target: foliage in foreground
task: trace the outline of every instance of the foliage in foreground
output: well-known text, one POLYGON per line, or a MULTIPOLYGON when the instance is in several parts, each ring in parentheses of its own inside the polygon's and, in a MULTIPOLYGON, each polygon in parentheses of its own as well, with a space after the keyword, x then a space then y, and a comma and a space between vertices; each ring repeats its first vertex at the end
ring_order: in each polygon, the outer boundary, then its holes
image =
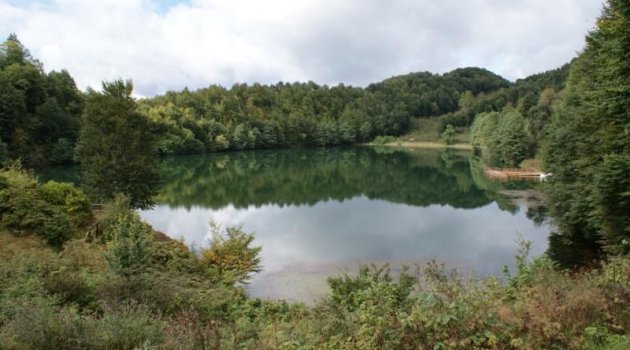
POLYGON ((84 195, 70 184, 59 183, 51 181, 41 185, 33 175, 21 169, 18 163, 6 169, 0 170, 0 226, 17 235, 29 233, 34 233, 53 246, 60 246, 71 237, 73 227, 79 227, 90 221, 92 217, 90 203, 84 195))
POLYGON ((0 238, 0 349, 124 349, 147 348, 174 349, 397 349, 621 349, 630 342, 630 310, 626 307, 630 300, 630 258, 614 257, 595 270, 572 273, 558 270, 547 256, 528 261, 526 248, 517 258, 517 270, 503 279, 465 277, 433 262, 415 274, 406 269, 391 275, 389 267, 362 266, 357 274, 329 278, 330 293, 313 306, 248 298, 243 287, 252 274, 260 270, 260 247, 252 247, 253 235, 236 228, 227 228, 225 232, 213 225, 214 240, 196 256, 180 242, 174 241, 153 230, 129 210, 129 200, 119 196, 102 214, 103 234, 90 243, 70 238, 78 236, 76 223, 85 220, 83 210, 85 197, 71 185, 54 183, 41 184, 16 166, 0 172, 0 193, 3 197, 0 238), (42 213, 59 215, 54 222, 42 213), (62 230, 53 224, 66 223, 62 230))
MULTIPOLYGON (((517 259, 517 270, 503 279, 465 277, 433 262, 418 274, 405 269, 394 277, 388 267, 362 266, 357 274, 329 278, 330 294, 313 306, 249 299, 230 273, 222 274, 208 269, 212 262, 194 255, 178 242, 162 239, 155 233, 140 237, 150 246, 149 253, 135 262, 143 267, 122 272, 110 262, 115 250, 100 243, 68 242, 62 251, 54 251, 33 237, 16 237, 0 231, 0 343, 3 349, 45 349, 51 347, 69 349, 124 349, 145 348, 178 349, 506 349, 620 349, 629 344, 630 310, 626 307, 630 301, 630 259, 623 257, 612 259, 596 270, 574 273, 560 271, 545 257, 528 260, 524 254, 517 259)), ((122 230, 135 220, 127 216, 114 226, 122 230)), ((114 234, 112 243, 121 240, 120 235, 114 234)))

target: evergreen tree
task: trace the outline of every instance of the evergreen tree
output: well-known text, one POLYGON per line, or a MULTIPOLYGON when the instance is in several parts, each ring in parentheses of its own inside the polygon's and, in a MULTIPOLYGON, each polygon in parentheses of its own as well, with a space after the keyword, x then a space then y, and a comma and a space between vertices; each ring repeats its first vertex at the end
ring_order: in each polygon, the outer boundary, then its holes
POLYGON ((112 224, 107 229, 105 234, 112 239, 108 244, 107 260, 109 269, 115 274, 124 275, 129 275, 141 270, 151 255, 151 233, 150 228, 141 222, 137 214, 133 212, 127 212, 118 216, 112 224))
POLYGON ((630 167, 630 60, 628 56, 630 49, 630 3, 626 0, 609 0, 597 24, 597 28, 588 35, 586 49, 572 64, 564 102, 556 116, 552 128, 553 132, 545 155, 546 167, 554 174, 547 191, 552 214, 556 217, 561 235, 589 241, 595 249, 601 244, 613 251, 629 251, 630 247, 627 243, 630 238, 630 167))
POLYGON ((77 158, 84 167, 83 182, 86 192, 96 200, 101 201, 110 200, 117 192, 129 196, 131 206, 137 208, 150 208, 153 203, 152 196, 156 194, 159 180, 153 136, 150 132, 148 119, 137 111, 136 103, 131 95, 133 87, 130 81, 125 82, 119 80, 109 83, 104 81, 102 94, 91 90, 87 97, 80 136, 76 151, 77 158))

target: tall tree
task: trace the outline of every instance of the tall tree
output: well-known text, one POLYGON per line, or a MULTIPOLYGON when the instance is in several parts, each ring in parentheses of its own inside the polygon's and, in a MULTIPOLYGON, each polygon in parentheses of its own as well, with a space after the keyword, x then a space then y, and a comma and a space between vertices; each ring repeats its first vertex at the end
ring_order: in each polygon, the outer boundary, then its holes
POLYGON ((503 166, 514 167, 519 165, 528 155, 528 141, 524 126, 524 120, 521 114, 516 111, 510 110, 505 110, 500 115, 497 126, 489 141, 489 148, 493 161, 499 165, 503 166))
POLYGON ((10 158, 20 158, 23 164, 30 166, 40 166, 52 163, 61 163, 72 162, 71 158, 60 159, 53 156, 53 150, 60 140, 72 149, 78 135, 78 120, 81 113, 83 96, 67 71, 45 73, 40 62, 34 59, 13 33, 9 38, 0 44, 0 136, 8 146, 10 158))
POLYGON ((548 169, 555 174, 547 190, 552 212, 557 219, 560 233, 566 236, 590 241, 593 246, 603 245, 607 250, 615 252, 630 252, 630 158, 630 3, 626 0, 609 0, 597 24, 597 28, 588 35, 586 48, 572 65, 567 86, 566 98, 554 121, 552 134, 545 158, 548 169))
POLYGON ((35 66, 41 68, 41 63, 32 57, 29 50, 25 48, 18 38, 16 34, 12 33, 8 37, 6 41, 0 46, 0 68, 14 64, 24 65, 28 63, 35 66))
POLYGON ((76 152, 78 159, 84 167, 83 182, 87 192, 95 200, 105 201, 111 199, 117 193, 126 194, 130 199, 130 204, 136 208, 147 208, 153 205, 152 197, 156 194, 159 180, 154 142, 154 138, 150 131, 148 119, 137 111, 136 103, 132 95, 133 86, 131 81, 118 80, 103 83, 103 93, 89 91, 86 101, 81 130, 76 152))

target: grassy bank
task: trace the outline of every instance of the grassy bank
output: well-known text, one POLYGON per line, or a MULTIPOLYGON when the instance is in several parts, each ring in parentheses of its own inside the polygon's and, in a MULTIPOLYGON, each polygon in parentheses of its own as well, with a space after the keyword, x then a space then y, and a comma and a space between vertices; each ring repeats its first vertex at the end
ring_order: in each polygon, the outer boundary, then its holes
POLYGON ((377 142, 372 142, 368 145, 389 146, 396 147, 434 149, 446 148, 468 150, 472 150, 472 146, 470 143, 470 131, 466 128, 457 128, 451 144, 447 144, 442 140, 439 129, 439 117, 432 117, 430 118, 412 118, 410 130, 405 134, 394 139, 390 142, 381 143, 377 142))
POLYGON ((407 148, 428 149, 447 149, 445 148, 464 150, 471 150, 473 149, 471 144, 463 143, 452 144, 448 145, 442 142, 432 141, 398 141, 394 142, 386 143, 382 144, 370 143, 367 145, 374 146, 401 147, 407 148))

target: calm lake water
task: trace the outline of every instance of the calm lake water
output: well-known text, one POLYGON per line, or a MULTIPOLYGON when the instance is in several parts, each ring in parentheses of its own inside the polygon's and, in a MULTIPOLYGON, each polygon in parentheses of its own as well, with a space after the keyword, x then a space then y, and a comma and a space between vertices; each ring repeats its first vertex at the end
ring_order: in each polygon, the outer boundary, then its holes
POLYGON ((484 178, 479 164, 470 160, 470 153, 439 150, 399 150, 364 147, 349 148, 252 151, 171 158, 162 163, 164 184, 154 209, 140 212, 141 217, 157 229, 197 247, 209 244, 209 220, 225 226, 241 226, 246 231, 256 233, 256 244, 262 246, 263 271, 255 276, 249 288, 251 296, 311 301, 326 293, 326 277, 347 271, 353 272, 359 263, 390 263, 395 268, 403 264, 423 264, 433 259, 464 270, 473 269, 480 275, 501 273, 503 265, 513 266, 513 257, 518 248, 517 238, 532 241, 532 255, 545 252, 550 226, 541 220, 540 210, 523 200, 516 203, 498 193, 505 189, 521 189, 528 185, 495 183, 484 178))

